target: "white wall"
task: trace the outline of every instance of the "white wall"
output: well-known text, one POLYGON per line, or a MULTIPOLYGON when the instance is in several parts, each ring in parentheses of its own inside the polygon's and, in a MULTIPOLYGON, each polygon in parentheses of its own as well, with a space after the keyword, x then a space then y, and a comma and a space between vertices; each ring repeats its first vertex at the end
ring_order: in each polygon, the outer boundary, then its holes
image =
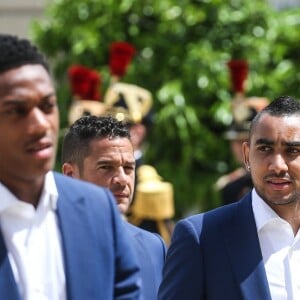
POLYGON ((39 19, 43 17, 44 10, 47 0, 0 0, 0 32, 5 33, 14 34, 23 37, 30 38, 29 31, 29 26, 30 22, 34 19, 39 19))
POLYGON ((269 0, 269 4, 270 2, 275 8, 281 10, 279 9, 283 9, 290 8, 300 6, 300 0, 269 0))
MULTIPOLYGON (((15 34, 24 37, 30 38, 29 33, 29 25, 32 19, 41 19, 43 16, 44 9, 46 5, 50 0, 0 0, 0 33, 6 33, 15 34)), ((267 0, 272 4, 278 9, 282 9, 286 8, 300 5, 300 0, 267 0)))

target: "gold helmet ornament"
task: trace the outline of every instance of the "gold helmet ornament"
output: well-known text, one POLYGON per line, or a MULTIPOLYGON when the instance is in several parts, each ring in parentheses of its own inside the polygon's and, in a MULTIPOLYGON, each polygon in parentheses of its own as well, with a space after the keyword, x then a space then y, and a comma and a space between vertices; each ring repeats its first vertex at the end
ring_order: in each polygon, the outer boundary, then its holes
POLYGON ((147 126, 152 124, 152 107, 153 101, 151 92, 137 85, 120 82, 120 79, 125 75, 131 61, 136 51, 134 47, 130 43, 121 41, 122 42, 115 42, 110 45, 109 68, 110 72, 110 84, 101 102, 100 89, 101 80, 100 75, 96 70, 90 69, 82 65, 72 65, 68 70, 68 75, 73 96, 73 100, 69 110, 68 121, 71 126, 76 120, 85 115, 93 115, 97 116, 104 115, 112 115, 120 121, 126 121, 133 124, 142 123, 147 126))
POLYGON ((173 185, 168 182, 164 182, 157 172, 155 168, 149 165, 142 165, 137 170, 137 177, 139 180, 136 187, 135 195, 135 199, 131 207, 131 215, 129 219, 132 224, 138 226, 145 220, 150 220, 155 222, 159 233, 168 246, 170 244, 171 234, 170 228, 166 225, 166 221, 171 220, 174 216, 174 198, 173 185))
POLYGON ((135 217, 143 219, 161 220, 173 218, 174 214, 174 209, 173 186, 171 183, 163 181, 161 177, 157 172, 155 168, 149 165, 141 165, 137 170, 137 177, 139 180, 136 187, 135 198, 134 202, 132 206, 132 212, 135 217))
POLYGON ((106 113, 106 110, 104 104, 100 102, 98 102, 91 100, 73 100, 69 110, 68 118, 68 122, 71 126, 75 121, 84 116, 91 115, 96 116, 100 116, 106 113))
POLYGON ((249 97, 245 97, 245 82, 247 78, 248 74, 248 64, 246 60, 232 60, 227 63, 229 68, 232 85, 234 96, 231 107, 233 120, 229 128, 225 134, 225 138, 229 140, 243 140, 248 138, 248 133, 250 126, 250 124, 255 115, 262 109, 269 104, 269 99, 262 97, 255 97, 257 96, 249 97))
POLYGON ((124 120, 130 123, 141 123, 146 116, 150 113, 153 101, 152 98, 152 94, 147 90, 141 87, 131 84, 118 82, 113 84, 107 91, 104 97, 104 103, 107 108, 107 113, 113 115, 120 121, 124 120))
POLYGON ((151 122, 152 118, 151 110, 153 101, 151 92, 139 86, 132 84, 120 82, 120 80, 125 74, 136 52, 135 48, 130 44, 126 42, 115 42, 111 44, 110 49, 109 66, 111 77, 111 83, 104 96, 103 102, 106 107, 106 113, 112 115, 122 122, 124 120, 133 124, 151 122))

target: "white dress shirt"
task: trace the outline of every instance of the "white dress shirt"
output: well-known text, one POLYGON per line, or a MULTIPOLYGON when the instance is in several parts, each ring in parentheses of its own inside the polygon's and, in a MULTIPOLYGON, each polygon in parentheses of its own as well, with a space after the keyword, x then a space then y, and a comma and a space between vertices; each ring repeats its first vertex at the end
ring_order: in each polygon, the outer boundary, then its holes
POLYGON ((66 300, 66 289, 64 268, 60 233, 58 227, 56 213, 55 213, 58 196, 57 190, 52 172, 48 172, 45 178, 45 182, 42 194, 37 209, 32 205, 19 200, 0 182, 0 223, 8 253, 9 259, 18 288, 22 299, 27 300, 66 300))
POLYGON ((252 195, 252 205, 261 249, 272 300, 300 300, 300 235, 299 230, 295 237, 290 224, 286 221, 278 216, 273 209, 262 200, 253 188, 252 195))

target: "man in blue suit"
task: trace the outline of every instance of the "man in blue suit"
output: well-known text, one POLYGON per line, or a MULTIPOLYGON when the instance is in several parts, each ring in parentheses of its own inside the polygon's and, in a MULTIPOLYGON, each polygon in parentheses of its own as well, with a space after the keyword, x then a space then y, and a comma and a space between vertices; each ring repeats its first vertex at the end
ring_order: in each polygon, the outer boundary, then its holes
MULTIPOLYGON (((133 147, 130 138, 129 130, 126 124, 111 116, 86 116, 80 118, 72 124, 63 141, 62 151, 63 173, 69 176, 82 179, 101 186, 109 188, 114 195, 120 211, 124 218, 132 199, 134 190, 135 170, 135 161, 133 147)), ((124 226, 134 240, 133 244, 138 260, 141 272, 142 282, 142 295, 144 300, 156 300, 158 289, 161 279, 166 250, 165 245, 162 239, 158 234, 154 234, 140 228, 132 225, 124 220, 124 226)))
POLYGON ((254 189, 238 202, 198 215, 181 220, 176 226, 165 264, 162 283, 159 290, 158 300, 205 299, 209 300, 224 299, 235 300, 239 299, 256 300, 300 299, 299 271, 300 261, 300 241, 299 237, 300 217, 300 102, 288 96, 283 96, 274 100, 255 117, 251 124, 249 140, 243 144, 243 151, 245 166, 250 173, 254 184, 254 189))
POLYGON ((59 127, 59 116, 55 91, 48 65, 41 54, 28 40, 0 33, 0 196, 0 299, 18 300, 25 299, 77 300, 140 299, 140 278, 138 266, 133 253, 130 237, 123 228, 121 219, 110 190, 103 189, 87 183, 72 179, 51 171, 54 165, 59 127))

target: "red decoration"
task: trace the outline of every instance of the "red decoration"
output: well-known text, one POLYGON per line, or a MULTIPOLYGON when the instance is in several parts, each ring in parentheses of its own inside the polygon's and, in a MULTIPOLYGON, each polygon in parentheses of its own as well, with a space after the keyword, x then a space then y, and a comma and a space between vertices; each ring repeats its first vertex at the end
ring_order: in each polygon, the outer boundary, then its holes
POLYGON ((126 73, 127 68, 133 57, 136 52, 135 48, 130 44, 126 42, 115 42, 111 44, 110 49, 110 54, 109 63, 111 75, 121 77, 126 73))
POLYGON ((227 63, 227 64, 229 68, 231 77, 232 84, 232 88, 235 93, 243 93, 244 91, 244 83, 247 78, 248 74, 248 64, 246 60, 232 60, 227 63))
POLYGON ((68 70, 68 74, 72 91, 72 94, 76 97, 81 100, 100 100, 100 87, 101 81, 100 74, 95 70, 93 70, 81 65, 72 65, 68 70))

